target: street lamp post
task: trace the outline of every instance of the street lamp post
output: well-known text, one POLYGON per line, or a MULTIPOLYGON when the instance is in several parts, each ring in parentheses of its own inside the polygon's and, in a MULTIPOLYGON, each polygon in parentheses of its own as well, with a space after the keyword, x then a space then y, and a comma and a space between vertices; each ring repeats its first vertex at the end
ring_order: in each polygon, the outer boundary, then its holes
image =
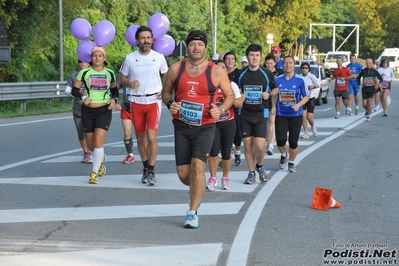
POLYGON ((271 46, 274 42, 274 34, 272 33, 267 33, 266 37, 266 41, 269 46, 269 54, 271 51, 271 46))

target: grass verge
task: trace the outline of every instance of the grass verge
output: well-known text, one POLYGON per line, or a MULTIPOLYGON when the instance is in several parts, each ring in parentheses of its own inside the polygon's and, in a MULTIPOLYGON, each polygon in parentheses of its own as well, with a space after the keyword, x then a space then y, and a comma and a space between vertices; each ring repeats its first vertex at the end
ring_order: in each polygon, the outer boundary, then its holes
POLYGON ((73 104, 72 98, 61 98, 57 99, 52 99, 50 106, 47 104, 47 100, 43 99, 34 100, 30 100, 26 101, 26 111, 22 110, 20 101, 16 101, 0 102, 0 118, 11 118, 24 116, 35 115, 47 114, 60 113, 71 112, 73 104))

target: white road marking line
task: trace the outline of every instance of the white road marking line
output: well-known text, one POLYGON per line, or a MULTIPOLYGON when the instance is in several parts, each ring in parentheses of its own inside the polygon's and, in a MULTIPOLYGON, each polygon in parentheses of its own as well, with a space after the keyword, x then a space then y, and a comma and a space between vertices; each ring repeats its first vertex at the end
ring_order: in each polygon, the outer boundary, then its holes
MULTIPOLYGON (((184 216, 189 207, 187 197, 187 203, 181 204, 138 205, 124 206, 79 207, 75 208, 48 208, 22 209, 0 210, 0 223, 16 223, 39 222, 67 221, 88 220, 111 219, 124 219, 157 217, 184 216)), ((226 215, 237 214, 245 203, 245 202, 215 202, 210 203, 201 203, 201 216, 206 215, 226 215)))
MULTIPOLYGON (((188 186, 183 185, 175 173, 159 174, 155 174, 158 182, 157 186, 150 186, 141 183, 141 179, 142 175, 113 175, 107 174, 104 176, 99 178, 99 184, 93 185, 88 183, 89 172, 87 176, 67 176, 45 177, 34 177, 12 178, 0 178, 0 184, 38 185, 61 186, 67 186, 90 187, 91 189, 102 188, 125 188, 140 189, 163 190, 184 190, 188 191, 188 186)), ((248 173, 247 171, 232 171, 229 176, 230 180, 229 182, 230 190, 221 190, 220 186, 209 192, 210 193, 252 193, 257 187, 261 183, 258 181, 252 185, 244 185, 243 183, 248 173)), ((222 172, 218 172, 219 182, 222 175, 222 172)), ((270 170, 266 172, 270 175, 270 170)))
MULTIPOLYGON (((77 152, 81 152, 81 149, 76 149, 74 150, 73 150, 57 153, 44 156, 37 157, 26 160, 11 164, 5 165, 0 167, 0 171, 1 171, 16 167, 30 163, 44 160, 55 157, 62 156, 66 154, 69 154, 77 152)), ((174 135, 166 135, 162 136, 158 136, 157 139, 166 138, 174 137, 174 135)), ((113 142, 115 143, 104 144, 104 147, 111 146, 119 143, 121 142, 113 142)))
POLYGON ((152 246, 148 247, 129 248, 117 249, 101 249, 85 251, 80 251, 56 253, 34 253, 21 255, 5 256, 0 256, 0 265, 17 266, 23 265, 40 266, 46 265, 57 266, 69 265, 80 266, 107 266, 111 265, 126 266, 141 266, 188 265, 192 266, 209 265, 217 265, 219 255, 222 251, 222 243, 209 243, 205 244, 185 245, 152 246))

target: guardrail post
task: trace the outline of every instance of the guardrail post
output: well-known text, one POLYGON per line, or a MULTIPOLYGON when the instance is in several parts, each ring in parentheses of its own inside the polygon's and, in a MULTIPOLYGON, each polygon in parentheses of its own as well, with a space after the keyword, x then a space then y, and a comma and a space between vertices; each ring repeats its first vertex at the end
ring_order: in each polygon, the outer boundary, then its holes
POLYGON ((23 100, 21 102, 21 110, 26 111, 26 102, 27 101, 23 100))

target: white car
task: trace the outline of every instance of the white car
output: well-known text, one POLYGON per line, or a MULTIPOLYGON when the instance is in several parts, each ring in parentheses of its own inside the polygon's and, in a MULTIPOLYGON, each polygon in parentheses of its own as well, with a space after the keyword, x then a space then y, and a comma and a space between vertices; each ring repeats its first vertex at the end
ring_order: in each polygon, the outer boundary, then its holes
MULTIPOLYGON (((318 78, 320 83, 320 88, 317 88, 313 90, 315 97, 316 101, 316 105, 319 105, 328 103, 328 96, 329 88, 328 83, 324 69, 321 65, 311 64, 310 65, 310 72, 318 78)), ((299 74, 303 73, 301 71, 300 64, 296 64, 295 69, 295 74, 299 74)))

